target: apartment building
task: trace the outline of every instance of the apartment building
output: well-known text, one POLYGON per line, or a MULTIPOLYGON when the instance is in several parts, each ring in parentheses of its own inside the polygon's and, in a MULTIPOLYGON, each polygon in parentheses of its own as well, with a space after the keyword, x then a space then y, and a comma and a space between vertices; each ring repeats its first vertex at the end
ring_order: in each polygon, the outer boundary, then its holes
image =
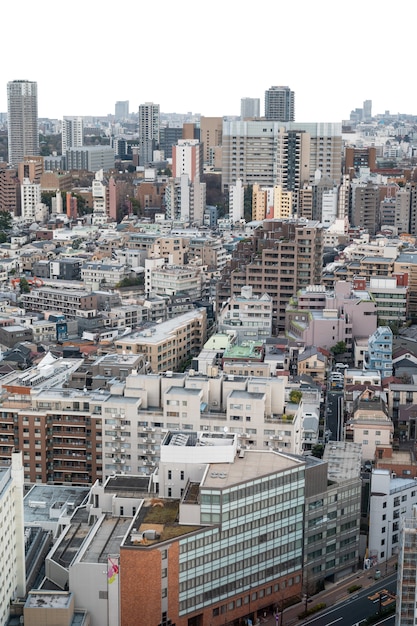
POLYGON ((285 329, 285 310, 290 299, 298 290, 311 284, 319 284, 321 280, 323 237, 323 227, 317 222, 311 222, 300 220, 264 220, 262 227, 254 231, 254 238, 252 244, 252 257, 250 261, 242 264, 231 272, 230 277, 231 284, 229 295, 236 296, 240 294, 242 287, 248 286, 252 287, 253 294, 260 297, 266 292, 273 300, 273 332, 285 329))
POLYGON ((387 408, 382 398, 369 390, 365 390, 353 403, 353 413, 352 418, 348 419, 345 425, 345 440, 357 443, 362 444, 362 460, 373 460, 378 445, 392 445, 394 430, 394 425, 388 414, 387 408))
POLYGON ((200 351, 206 339, 206 332, 207 318, 205 309, 196 309, 145 330, 119 338, 116 342, 116 350, 120 355, 124 350, 128 354, 134 354, 143 353, 150 365, 152 371, 159 372, 178 369, 185 362, 200 351))
POLYGON ((417 494, 416 483, 414 479, 405 477, 393 477, 388 469, 373 469, 371 477, 371 487, 369 511, 369 554, 373 561, 379 564, 384 563, 394 555, 399 553, 401 520, 412 518, 412 512, 417 503, 417 494))
POLYGON ((265 120, 249 121, 231 121, 223 120, 223 153, 222 182, 224 189, 228 189, 230 185, 235 184, 238 178, 242 180, 244 186, 258 184, 262 186, 272 187, 283 182, 289 185, 288 191, 303 181, 314 183, 317 170, 320 170, 322 176, 328 178, 336 184, 340 184, 342 159, 342 139, 340 124, 327 124, 284 122, 277 122, 265 120), (300 168, 301 163, 306 166, 300 168))
POLYGON ((24 308, 28 311, 36 312, 53 311, 58 311, 64 315, 69 319, 75 319, 80 310, 84 312, 97 310, 97 296, 89 291, 78 289, 58 289, 46 287, 42 287, 22 295, 22 301, 24 308))
POLYGON ((217 320, 217 327, 220 332, 225 332, 228 330, 235 330, 238 340, 244 341, 249 339, 254 340, 258 340, 264 337, 270 337, 272 333, 272 319, 273 307, 272 298, 266 293, 261 296, 254 296, 252 287, 247 286, 241 289, 240 296, 232 296, 218 313, 217 320))

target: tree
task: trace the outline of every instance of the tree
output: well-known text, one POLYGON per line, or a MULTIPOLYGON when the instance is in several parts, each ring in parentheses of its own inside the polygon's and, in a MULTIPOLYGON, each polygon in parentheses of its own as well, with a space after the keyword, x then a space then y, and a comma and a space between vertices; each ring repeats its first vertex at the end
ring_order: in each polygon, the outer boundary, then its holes
POLYGON ((318 458, 322 458, 322 457, 324 453, 324 448, 323 444, 316 444, 312 446, 311 452, 312 456, 318 458))
POLYGON ((331 348, 331 352, 335 355, 339 355, 345 353, 347 349, 346 344, 344 341, 339 341, 331 348))
POLYGON ((13 220, 12 215, 10 212, 6 211, 0 211, 0 231, 7 231, 11 229, 12 227, 13 220))
POLYGON ((302 393, 300 390, 294 389, 290 391, 289 398, 290 402, 294 404, 299 404, 301 401, 302 397, 302 393))
POLYGON ((20 285, 19 283, 20 289, 20 293, 22 294, 31 292, 30 291, 30 287, 28 282, 26 278, 24 277, 23 276, 20 280, 20 285))

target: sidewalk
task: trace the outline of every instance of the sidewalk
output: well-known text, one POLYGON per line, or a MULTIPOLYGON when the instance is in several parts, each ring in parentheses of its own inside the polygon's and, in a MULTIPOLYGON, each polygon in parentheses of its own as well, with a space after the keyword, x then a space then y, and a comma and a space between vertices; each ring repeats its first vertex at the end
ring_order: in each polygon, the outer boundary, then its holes
MULTIPOLYGON (((361 585, 361 590, 371 586, 376 582, 375 577, 375 573, 378 568, 374 567, 368 570, 358 571, 348 576, 341 581, 330 585, 323 591, 311 597, 311 601, 307 605, 309 609, 315 605, 322 602, 326 603, 327 607, 337 604, 350 597, 348 588, 355 584, 361 585)), ((305 610, 305 602, 303 601, 284 610, 282 624, 281 621, 281 613, 279 621, 276 620, 274 615, 268 615, 265 620, 263 617, 259 622, 268 626, 293 626, 296 624, 302 624, 320 613, 314 614, 307 618, 301 620, 297 617, 305 610)), ((383 587, 385 577, 394 573, 396 570, 397 556, 390 558, 387 568, 384 562, 380 567, 381 577, 378 579, 383 587)))

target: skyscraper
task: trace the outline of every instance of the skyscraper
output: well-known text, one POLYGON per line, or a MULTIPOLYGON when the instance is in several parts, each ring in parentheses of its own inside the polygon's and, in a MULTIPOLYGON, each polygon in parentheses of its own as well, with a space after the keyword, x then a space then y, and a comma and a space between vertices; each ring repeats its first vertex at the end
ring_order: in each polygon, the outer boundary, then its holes
POLYGON ((129 116, 129 101, 117 101, 115 104, 115 117, 116 121, 119 120, 127 120, 129 116))
POLYGON ((23 156, 33 156, 39 154, 38 108, 37 101, 37 83, 24 80, 16 80, 8 83, 7 87, 8 105, 8 159, 10 164, 16 165, 23 160, 23 156))
POLYGON ((241 99, 241 113, 240 115, 242 119, 252 118, 256 117, 260 117, 260 98, 255 98, 245 97, 241 99))
POLYGON ((294 121, 294 92, 287 86, 272 86, 271 88, 265 91, 265 118, 269 120, 282 121, 286 122, 289 121, 294 121))
POLYGON ((145 165, 153 160, 153 150, 155 150, 159 144, 160 122, 160 105, 150 102, 139 105, 139 134, 140 156, 140 165, 145 165))
POLYGON ((64 116, 62 123, 62 154, 65 154, 66 150, 70 148, 79 148, 83 146, 83 121, 82 117, 64 116))

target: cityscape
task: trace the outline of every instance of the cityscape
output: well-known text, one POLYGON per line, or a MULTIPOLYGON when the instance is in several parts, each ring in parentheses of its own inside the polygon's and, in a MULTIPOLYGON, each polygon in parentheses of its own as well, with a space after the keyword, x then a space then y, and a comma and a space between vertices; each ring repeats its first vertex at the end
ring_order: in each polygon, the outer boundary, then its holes
POLYGON ((0 114, 0 624, 6 626, 285 626, 300 624, 353 626, 382 623, 399 626, 417 625, 417 113, 374 112, 372 99, 349 103, 346 118, 336 122, 297 120, 297 93, 289 86, 265 85, 264 98, 240 96, 240 115, 208 116, 198 113, 164 113, 160 103, 115 101, 114 112, 105 116, 65 115, 61 119, 39 118, 39 83, 18 79, 7 82, 7 111, 0 114))

